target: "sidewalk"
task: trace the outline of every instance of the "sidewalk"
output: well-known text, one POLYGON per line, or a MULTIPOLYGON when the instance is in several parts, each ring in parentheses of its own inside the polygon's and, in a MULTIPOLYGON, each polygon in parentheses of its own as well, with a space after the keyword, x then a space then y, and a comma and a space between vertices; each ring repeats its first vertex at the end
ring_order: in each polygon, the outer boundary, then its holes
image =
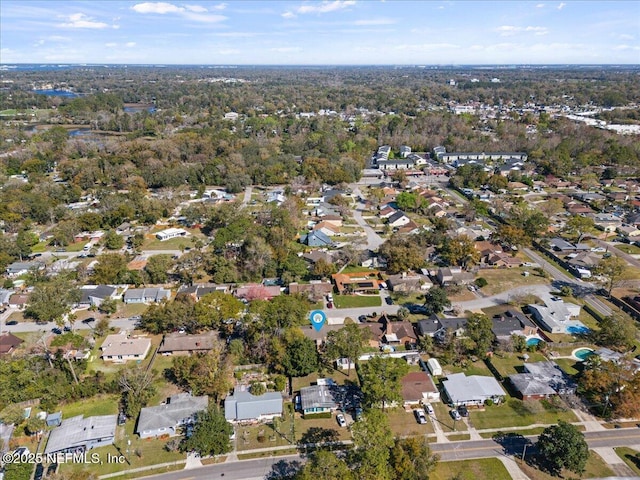
POLYGON ((522 472, 517 463, 510 457, 500 456, 499 459, 503 464, 507 470, 509 474, 513 480, 530 480, 530 478, 522 472))

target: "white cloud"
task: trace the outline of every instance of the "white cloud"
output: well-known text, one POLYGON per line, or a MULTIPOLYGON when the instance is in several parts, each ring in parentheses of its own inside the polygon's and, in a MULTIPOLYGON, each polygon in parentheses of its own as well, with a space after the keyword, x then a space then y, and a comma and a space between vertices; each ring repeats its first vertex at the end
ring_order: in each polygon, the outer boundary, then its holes
POLYGON ((566 3, 562 2, 557 6, 557 7, 558 10, 562 10, 566 5, 566 3))
POLYGON ((455 44, 445 43, 436 43, 434 44, 402 44, 395 47, 398 50, 420 51, 429 50, 454 49, 460 48, 460 46, 455 44))
POLYGON ((622 40, 633 40, 636 38, 632 35, 628 34, 622 34, 618 35, 618 38, 622 40))
POLYGON ((517 33, 522 32, 531 32, 537 35, 544 35, 548 34, 548 30, 546 27, 536 26, 531 26, 523 27, 508 25, 504 25, 495 29, 499 34, 501 36, 511 36, 517 33))
POLYGON ((624 44, 620 44, 622 45, 617 45, 612 49, 620 51, 631 50, 640 51, 640 46, 634 45, 635 46, 624 44))
POLYGON ((320 14, 327 13, 347 8, 356 4, 356 0, 336 0, 332 1, 324 1, 320 3, 309 4, 305 4, 301 6, 296 9, 296 13, 301 14, 320 14))
POLYGON ((112 48, 113 48, 117 47, 117 43, 113 42, 107 42, 109 43, 105 43, 105 47, 112 48))
POLYGON ((57 25, 60 27, 67 28, 77 28, 98 29, 102 29, 110 27, 107 23, 94 21, 92 18, 82 13, 77 13, 65 17, 68 22, 57 25))
POLYGON ((297 16, 292 12, 288 11, 283 13, 280 15, 284 18, 294 18, 297 16))
POLYGON ((397 23, 396 20, 387 18, 388 19, 382 18, 378 19, 360 20, 358 20, 354 22, 355 25, 362 26, 389 25, 397 23))
POLYGON ((275 48, 271 48, 270 51, 280 53, 288 53, 301 52, 303 48, 297 47, 277 47, 275 48))
POLYGON ((184 11, 184 8, 168 3, 162 2, 144 2, 146 3, 137 4, 131 7, 135 12, 146 14, 153 13, 157 14, 178 13, 184 11))
POLYGON ((125 45, 126 47, 131 48, 136 46, 136 42, 127 42, 125 45))
POLYGON ((209 11, 204 7, 197 5, 185 5, 185 9, 192 12, 201 13, 202 13, 209 11))
POLYGON ((141 14, 176 14, 181 16, 188 20, 207 23, 214 23, 224 21, 227 17, 219 15, 206 14, 207 9, 203 7, 195 5, 188 5, 184 7, 180 7, 166 2, 144 2, 146 3, 137 4, 130 8, 141 14))
POLYGON ((236 49, 223 49, 216 52, 217 53, 221 55, 237 55, 241 53, 241 51, 236 49))
POLYGON ((536 8, 544 8, 545 6, 545 4, 544 3, 540 3, 536 5, 536 8))
POLYGON ((227 8, 227 3, 221 3, 212 7, 212 9, 217 10, 223 10, 227 8))

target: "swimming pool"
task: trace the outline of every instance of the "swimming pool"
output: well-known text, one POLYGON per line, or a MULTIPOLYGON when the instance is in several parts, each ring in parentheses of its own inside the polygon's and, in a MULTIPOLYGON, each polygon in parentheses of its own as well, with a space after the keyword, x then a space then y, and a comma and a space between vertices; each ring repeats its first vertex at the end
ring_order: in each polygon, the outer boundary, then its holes
POLYGON ((584 335, 589 334, 591 330, 587 327, 583 325, 574 325, 576 326, 571 326, 567 327, 566 332, 573 335, 584 335))
POLYGON ((535 346, 543 342, 543 340, 537 337, 531 337, 526 340, 526 346, 528 347, 535 346))
POLYGON ((581 348, 573 351, 573 356, 577 358, 582 361, 586 360, 588 357, 595 354, 593 350, 588 348, 581 348))

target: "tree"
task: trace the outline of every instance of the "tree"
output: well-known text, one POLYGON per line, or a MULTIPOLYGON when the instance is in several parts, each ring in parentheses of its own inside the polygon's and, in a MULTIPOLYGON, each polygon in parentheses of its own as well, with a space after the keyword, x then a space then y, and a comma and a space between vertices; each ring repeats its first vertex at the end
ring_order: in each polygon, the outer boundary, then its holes
POLYGON ((61 323, 66 315, 70 312, 73 304, 79 302, 80 298, 80 291, 76 288, 68 281, 59 275, 58 277, 49 282, 38 284, 35 288, 30 297, 29 304, 25 312, 26 315, 40 322, 52 322, 61 323))
POLYGON ((522 246, 530 244, 531 239, 522 228, 514 225, 504 224, 499 224, 496 230, 492 235, 492 238, 511 246, 522 246))
POLYGON ((477 263, 480 257, 480 253, 475 247, 475 241, 466 235, 458 235, 454 237, 447 237, 444 242, 440 250, 441 257, 450 265, 457 265, 466 266, 477 263))
POLYGON ((294 480, 356 480, 354 474, 345 460, 337 456, 336 453, 324 450, 316 450, 309 458, 302 469, 295 475, 294 480))
POLYGON ((345 326, 339 330, 332 331, 327 334, 326 347, 327 356, 332 361, 338 358, 349 358, 348 375, 350 375, 351 364, 356 362, 358 358, 363 352, 369 337, 369 330, 361 328, 354 323, 345 326))
POLYGON ((513 348, 514 351, 519 352, 523 352, 526 348, 526 338, 522 335, 512 334, 510 338, 513 348))
POLYGON ((362 390, 366 404, 372 407, 380 407, 384 410, 386 406, 395 402, 401 402, 402 398, 401 391, 401 379, 408 373, 409 368, 405 361, 395 358, 375 356, 360 366, 360 375, 362 390))
POLYGON ((472 314, 468 320, 466 328, 467 335, 474 343, 473 353, 478 356, 485 357, 490 348, 495 336, 494 335, 492 329, 492 322, 490 318, 483 314, 472 314))
POLYGON ((355 456, 355 469, 357 478, 361 480, 391 480, 392 476, 390 461, 390 448, 394 445, 393 437, 388 418, 381 410, 372 409, 365 412, 359 421, 353 424, 352 429, 353 442, 356 447, 355 456))
POLYGON ((564 421, 560 421, 557 425, 546 427, 540 436, 536 445, 538 450, 549 466, 551 472, 557 475, 564 468, 579 474, 583 473, 589 456, 589 448, 584 438, 584 434, 573 425, 564 421))
POLYGON ((617 316, 609 316, 602 319, 599 323, 600 330, 595 333, 596 343, 605 347, 612 348, 619 350, 629 350, 634 344, 638 331, 633 320, 629 317, 617 316))
POLYGON ((387 260, 388 268, 389 273, 397 273, 416 269, 420 268, 425 264, 425 260, 415 239, 399 234, 395 234, 381 246, 379 250, 380 254, 387 260))
POLYGON ((593 232, 595 229, 595 223, 593 218, 584 216, 577 215, 573 215, 566 221, 565 230, 568 234, 574 236, 572 237, 576 239, 576 243, 580 243, 584 237, 586 235, 593 232))
POLYGON ((425 315, 431 315, 441 313, 445 307, 450 307, 451 303, 447 296, 447 292, 443 288, 434 286, 424 295, 424 306, 426 309, 425 315))
POLYGON ((181 446, 181 451, 194 451, 198 453, 202 456, 217 455, 226 453, 231 450, 230 437, 233 433, 233 427, 225 418, 224 414, 215 406, 211 406, 207 411, 200 412, 196 415, 196 419, 192 435, 184 440, 181 446))
POLYGON ((153 383, 154 379, 154 373, 146 369, 138 369, 133 366, 122 371, 120 376, 118 382, 122 395, 121 401, 125 414, 130 418, 137 418, 141 408, 145 406, 157 391, 153 383))
POLYGON ((124 246, 125 242, 123 237, 115 232, 115 230, 109 230, 105 235, 103 241, 104 246, 109 250, 119 250, 124 246))
POLYGON ((128 283, 129 277, 129 273, 127 269, 127 262, 124 256, 116 253, 101 255, 97 264, 95 265, 92 277, 93 282, 97 284, 115 284, 128 283))
POLYGON ((439 459, 439 455, 432 455, 427 439, 424 437, 409 437, 404 439, 396 438, 391 453, 390 458, 395 480, 428 480, 430 474, 435 467, 439 459))
POLYGON ((605 277, 605 286, 608 296, 610 296, 613 288, 626 272, 627 268, 627 262, 621 258, 614 256, 610 256, 599 261, 594 270, 594 274, 605 277))
POLYGON ((233 387, 233 366, 230 357, 226 354, 224 341, 215 340, 210 351, 189 356, 178 356, 173 359, 172 371, 177 383, 190 390, 196 395, 210 395, 216 403, 233 387))
POLYGON ((243 303, 233 296, 220 292, 213 292, 203 296, 198 303, 196 303, 194 309, 195 317, 200 327, 206 329, 229 329, 227 327, 232 329, 236 319, 238 318, 245 308, 243 303))
POLYGON ((149 259, 143 270, 148 274, 150 284, 159 284, 166 283, 168 278, 168 273, 172 268, 174 263, 171 255, 152 255, 149 259))
POLYGON ((98 307, 98 310, 103 313, 108 314, 112 314, 116 312, 117 310, 117 303, 115 299, 111 298, 105 298, 100 304, 98 307))
POLYGON ((285 339, 285 354, 282 360, 282 366, 286 375, 290 377, 298 377, 307 375, 313 372, 317 371, 319 362, 317 349, 314 341, 304 336, 300 330, 296 329, 290 331, 285 339))

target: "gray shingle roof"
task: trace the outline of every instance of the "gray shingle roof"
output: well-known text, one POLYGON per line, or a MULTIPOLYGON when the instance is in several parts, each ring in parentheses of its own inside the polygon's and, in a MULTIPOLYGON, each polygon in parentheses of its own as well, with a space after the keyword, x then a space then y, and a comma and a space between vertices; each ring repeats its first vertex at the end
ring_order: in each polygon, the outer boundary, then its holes
POLYGON ((45 453, 51 453, 79 448, 83 448, 99 440, 112 438, 114 437, 117 423, 117 415, 96 416, 85 418, 81 415, 63 420, 60 426, 51 431, 45 451, 45 453))
POLYGON ((255 420, 264 416, 281 415, 283 408, 283 398, 281 392, 269 392, 259 396, 255 396, 242 387, 236 390, 233 395, 228 396, 225 400, 225 416, 228 421, 236 421, 255 420))
POLYGON ((136 433, 157 430, 161 428, 168 429, 183 424, 196 413, 207 409, 208 405, 208 396, 199 396, 193 397, 188 394, 181 394, 170 397, 168 404, 150 407, 146 407, 141 409, 136 429, 136 433))

